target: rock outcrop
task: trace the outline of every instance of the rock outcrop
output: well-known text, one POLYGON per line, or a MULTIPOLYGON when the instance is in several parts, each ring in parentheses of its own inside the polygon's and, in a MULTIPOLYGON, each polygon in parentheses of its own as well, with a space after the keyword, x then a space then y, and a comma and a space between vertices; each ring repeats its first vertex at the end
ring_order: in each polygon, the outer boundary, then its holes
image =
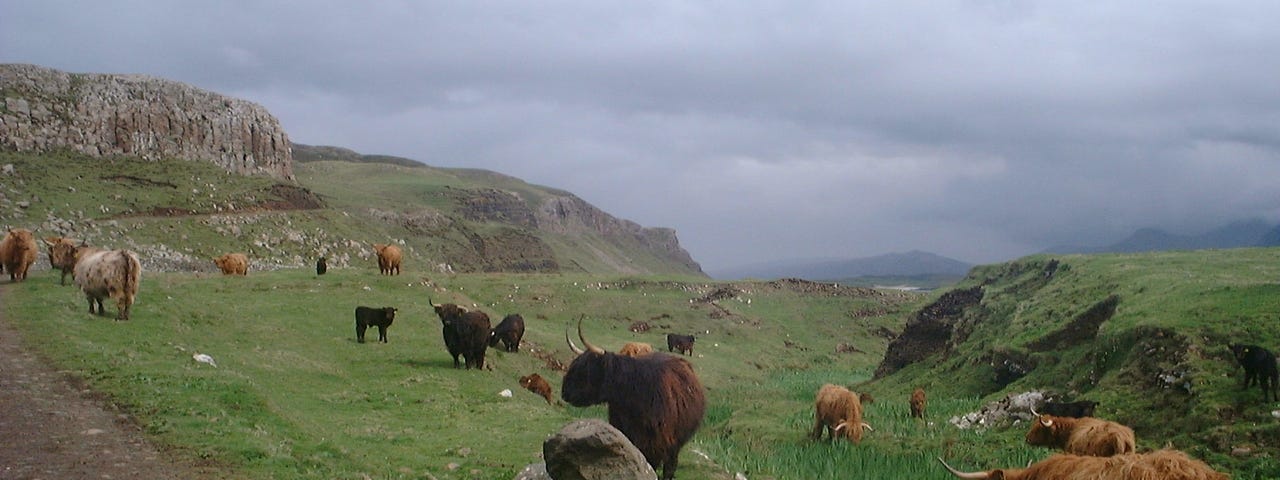
POLYGON ((70 73, 27 64, 0 64, 0 147, 20 151, 44 152, 61 149, 73 150, 93 156, 129 155, 146 159, 169 158, 210 161, 230 171, 243 174, 263 174, 282 179, 293 179, 290 143, 278 120, 262 106, 243 100, 221 95, 178 82, 142 75, 88 74, 70 73))
POLYGON ((585 231, 592 231, 604 237, 617 241, 629 242, 677 261, 691 270, 701 272, 701 267, 680 244, 674 229, 658 227, 647 228, 630 221, 616 218, 574 195, 565 193, 565 195, 555 196, 543 203, 535 213, 538 229, 556 233, 567 233, 585 231))

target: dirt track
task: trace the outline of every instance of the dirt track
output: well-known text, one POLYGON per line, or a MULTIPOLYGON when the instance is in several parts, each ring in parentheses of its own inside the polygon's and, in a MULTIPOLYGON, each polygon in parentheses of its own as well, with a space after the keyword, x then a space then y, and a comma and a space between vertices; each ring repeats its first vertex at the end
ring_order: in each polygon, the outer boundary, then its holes
MULTIPOLYGON (((0 308, 0 479, 127 479, 132 480, 217 478, 216 473, 186 465, 166 455, 146 440, 128 416, 114 411, 91 391, 77 385, 73 378, 51 368, 36 355, 24 348, 24 341, 12 324, 23 320, 6 318, 0 308)), ((0 305, 4 302, 9 285, 0 285, 0 305)))

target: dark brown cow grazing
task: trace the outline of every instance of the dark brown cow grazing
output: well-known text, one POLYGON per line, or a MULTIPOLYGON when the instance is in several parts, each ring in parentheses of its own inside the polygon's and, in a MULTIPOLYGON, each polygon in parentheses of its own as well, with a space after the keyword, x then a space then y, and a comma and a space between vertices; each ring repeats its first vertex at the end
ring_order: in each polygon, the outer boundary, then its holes
POLYGON ((692 351, 695 338, 691 335, 667 334, 668 352, 677 351, 682 354, 688 355, 692 355, 692 351))
POLYGON ((1135 438, 1133 430, 1121 424, 1089 417, 1082 418, 1057 417, 1049 415, 1040 415, 1026 435, 1026 442, 1031 445, 1062 449, 1066 453, 1077 455, 1096 456, 1102 457, 1135 452, 1135 438))
POLYGON ((380 273, 386 275, 398 275, 400 272, 400 268, 402 257, 402 253, 400 248, 394 245, 384 244, 373 244, 377 256, 380 273))
POLYGON ((1061 417, 1070 417, 1075 418, 1092 417, 1099 402, 1091 401, 1078 401, 1076 402, 1045 402, 1040 413, 1061 417))
POLYGON ((325 257, 320 257, 316 263, 316 275, 324 275, 327 271, 327 262, 325 257))
POLYGON ((628 342, 619 350, 618 354, 623 356, 636 357, 650 354, 655 352, 653 348, 649 343, 633 342, 628 342))
POLYGON ((517 314, 509 314, 492 330, 488 343, 489 347, 496 347, 501 340, 507 352, 517 352, 525 330, 525 324, 523 318, 517 314))
POLYGON ((491 331, 489 318, 486 313, 479 311, 469 311, 465 308, 454 304, 431 304, 442 322, 442 332, 447 349, 452 357, 455 369, 460 367, 458 359, 460 355, 464 358, 467 369, 483 369, 489 336, 491 331))
POLYGON ((832 384, 825 384, 818 391, 815 397, 815 423, 809 437, 815 440, 822 440, 824 431, 833 443, 837 437, 842 437, 854 443, 860 443, 864 428, 871 429, 862 419, 862 408, 860 396, 844 387, 832 384))
POLYGON ((577 356, 570 365, 564 379, 561 396, 569 404, 581 407, 603 403, 608 405, 609 423, 623 433, 640 451, 655 470, 662 468, 662 480, 671 480, 678 466, 679 452, 701 425, 706 405, 704 389, 689 362, 679 357, 658 353, 637 357, 628 357, 608 352, 588 342, 583 335, 579 319, 578 334, 587 350, 579 349, 566 334, 566 341, 577 356))
POLYGON ((38 247, 33 234, 30 230, 18 228, 11 228, 0 243, 0 264, 3 268, 0 271, 8 271, 12 282, 20 282, 26 279, 30 266, 34 263, 38 254, 38 247))
POLYGON ((549 383, 537 373, 534 373, 520 378, 519 382, 522 387, 545 398, 548 404, 554 404, 552 389, 549 383))
POLYGON ((913 392, 910 398, 910 406, 911 416, 915 418, 923 418, 926 410, 926 398, 925 391, 921 388, 917 388, 913 392))
POLYGON ((1227 475, 1215 471, 1203 462, 1189 457, 1183 452, 1166 449, 1143 454, 1130 453, 1108 457, 1081 456, 1066 454, 1056 454, 1025 468, 1001 469, 973 472, 959 472, 940 458, 938 459, 948 471, 958 478, 966 479, 1015 480, 1229 480, 1227 475))
POLYGON ((102 250, 90 247, 78 247, 76 251, 77 261, 74 270, 74 282, 84 293, 88 300, 90 313, 105 314, 101 299, 110 298, 116 300, 117 312, 116 320, 129 320, 131 307, 138 293, 141 271, 141 266, 136 254, 127 250, 102 250))
POLYGON ((237 275, 242 276, 246 275, 249 267, 249 260, 246 254, 240 253, 228 253, 214 259, 214 263, 224 275, 237 275))
POLYGON ((1263 393, 1263 402, 1268 401, 1268 394, 1272 400, 1280 400, 1280 373, 1277 368, 1276 359, 1273 353, 1266 349, 1255 345, 1232 344, 1230 347, 1234 356, 1245 371, 1244 390, 1248 389, 1251 384, 1256 382, 1263 393))
POLYGON ((388 343, 387 338, 387 330, 394 320, 397 309, 392 307, 375 308, 362 306, 357 306, 355 310, 355 324, 358 343, 365 343, 364 339, 367 328, 374 326, 378 327, 379 337, 379 342, 384 343, 388 343))

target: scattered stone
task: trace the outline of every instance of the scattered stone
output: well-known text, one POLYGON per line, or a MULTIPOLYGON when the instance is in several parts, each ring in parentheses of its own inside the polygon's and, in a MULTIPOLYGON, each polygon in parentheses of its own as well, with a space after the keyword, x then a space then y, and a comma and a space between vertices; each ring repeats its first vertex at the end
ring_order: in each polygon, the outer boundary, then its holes
POLYGON ((544 442, 543 449, 547 472, 557 480, 579 480, 632 479, 657 480, 657 474, 636 447, 630 443, 620 431, 603 421, 596 419, 587 419, 572 422, 564 426, 560 431, 544 442))

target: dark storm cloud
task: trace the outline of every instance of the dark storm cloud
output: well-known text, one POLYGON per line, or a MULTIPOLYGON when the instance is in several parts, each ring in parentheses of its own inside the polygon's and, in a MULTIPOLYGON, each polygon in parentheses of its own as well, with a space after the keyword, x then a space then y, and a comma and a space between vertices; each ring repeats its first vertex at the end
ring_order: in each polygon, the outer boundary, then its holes
POLYGON ((1280 112, 1280 32, 1274 7, 1265 2, 887 2, 623 2, 0 2, 0 61, 35 63, 71 71, 147 73, 261 102, 279 116, 295 141, 411 157, 434 165, 488 168, 573 192, 610 212, 646 225, 675 227, 686 247, 710 269, 786 257, 856 257, 917 248, 977 262, 1004 260, 1053 245, 1107 243, 1148 225, 1189 233, 1237 219, 1280 216, 1280 112))

